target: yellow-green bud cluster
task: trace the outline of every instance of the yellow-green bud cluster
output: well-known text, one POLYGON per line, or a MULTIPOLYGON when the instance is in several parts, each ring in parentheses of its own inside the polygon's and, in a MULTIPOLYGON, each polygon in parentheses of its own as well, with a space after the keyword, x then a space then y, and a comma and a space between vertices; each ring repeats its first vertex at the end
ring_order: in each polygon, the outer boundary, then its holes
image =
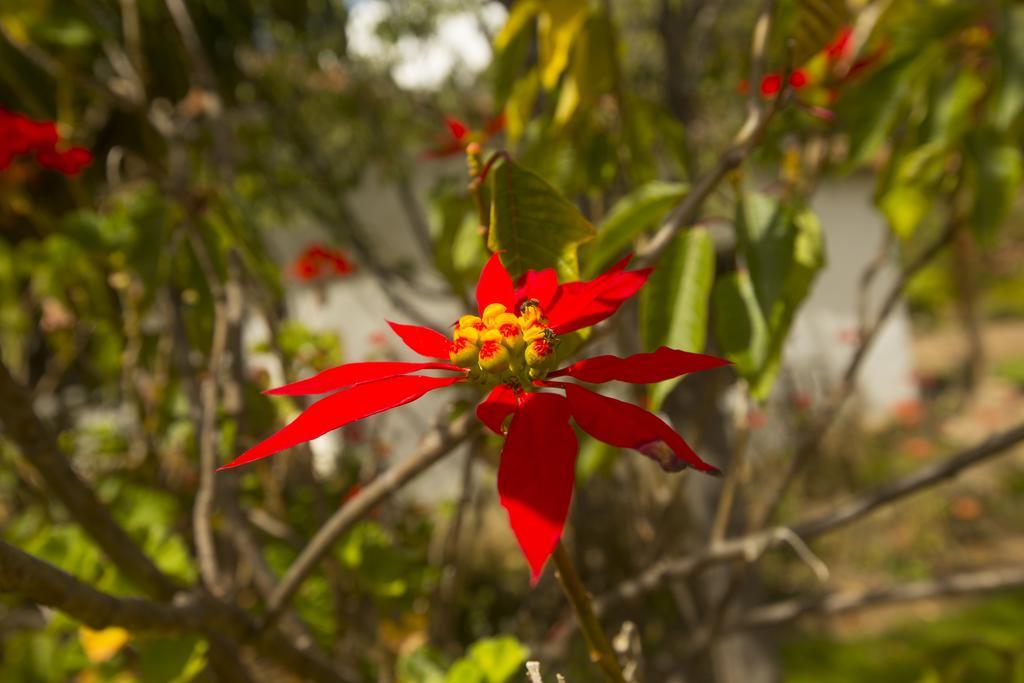
POLYGON ((495 303, 485 307, 482 316, 466 315, 459 318, 450 347, 450 358, 453 363, 471 370, 470 376, 475 377, 487 385, 503 381, 515 381, 527 387, 533 379, 541 379, 554 368, 557 337, 548 326, 548 322, 536 301, 529 300, 521 306, 520 315, 508 311, 504 305, 495 303))

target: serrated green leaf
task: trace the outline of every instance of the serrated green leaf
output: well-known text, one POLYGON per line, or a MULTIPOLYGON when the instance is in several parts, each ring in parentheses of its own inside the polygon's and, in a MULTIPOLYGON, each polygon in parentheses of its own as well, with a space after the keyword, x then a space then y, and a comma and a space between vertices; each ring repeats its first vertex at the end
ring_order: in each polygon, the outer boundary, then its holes
MULTIPOLYGON (((641 293, 640 322, 645 347, 650 351, 662 345, 693 352, 702 352, 705 346, 708 317, 708 306, 714 280, 715 262, 714 243, 707 228, 697 227, 679 233, 667 249, 641 293)), ((671 390, 677 385, 681 377, 649 386, 648 392, 652 409, 657 409, 671 390)))
POLYGON ((586 271, 589 278, 595 275, 616 259, 643 232, 653 227, 687 192, 688 186, 684 184, 659 181, 651 181, 640 186, 617 202, 608 213, 598 230, 597 237, 589 251, 586 271))
POLYGON ((542 178, 508 159, 497 162, 490 172, 492 202, 488 240, 488 247, 493 251, 503 251, 503 263, 515 279, 530 269, 554 268, 562 281, 579 280, 578 246, 594 237, 594 228, 572 204, 542 178))

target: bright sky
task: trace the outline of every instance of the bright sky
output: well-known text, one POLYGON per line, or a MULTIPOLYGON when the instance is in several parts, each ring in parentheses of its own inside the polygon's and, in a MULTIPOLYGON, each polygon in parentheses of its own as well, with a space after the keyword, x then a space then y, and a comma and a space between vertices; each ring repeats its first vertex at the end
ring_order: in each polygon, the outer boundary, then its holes
POLYGON ((395 43, 383 41, 376 34, 377 26, 391 14, 393 8, 384 0, 365 0, 350 7, 347 34, 351 54, 366 59, 391 64, 391 75, 400 87, 411 90, 436 90, 450 77, 468 80, 487 67, 491 60, 492 54, 490 43, 481 23, 493 34, 503 25, 506 17, 506 9, 498 2, 485 2, 476 13, 466 11, 447 14, 437 20, 437 33, 424 39, 412 36, 404 36, 395 43))

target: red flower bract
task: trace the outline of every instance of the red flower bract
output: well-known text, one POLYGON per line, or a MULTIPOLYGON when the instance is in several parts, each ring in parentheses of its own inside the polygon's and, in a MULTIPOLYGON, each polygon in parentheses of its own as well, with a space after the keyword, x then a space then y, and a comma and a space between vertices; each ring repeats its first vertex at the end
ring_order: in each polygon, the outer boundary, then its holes
POLYGON ((664 347, 625 358, 609 355, 588 358, 555 370, 559 335, 596 324, 610 316, 645 283, 651 269, 627 270, 628 257, 591 281, 559 284, 553 270, 529 271, 515 284, 496 253, 484 266, 477 286, 478 314, 460 317, 451 340, 433 329, 389 322, 393 330, 412 351, 434 360, 419 362, 367 362, 347 364, 266 392, 285 395, 329 394, 306 409, 299 417, 222 468, 231 468, 263 458, 374 414, 411 402, 431 391, 459 383, 474 383, 490 390, 475 410, 478 420, 505 440, 498 474, 498 494, 535 582, 561 536, 573 494, 577 442, 572 422, 589 435, 614 446, 636 450, 671 472, 688 467, 715 474, 717 469, 700 458, 668 423, 639 406, 601 395, 579 385, 554 378, 592 383, 613 381, 652 383, 727 364, 719 358, 664 347), (444 378, 414 374, 423 371, 441 371, 444 378))
POLYGON ((59 139, 55 123, 48 121, 34 121, 21 114, 0 109, 0 170, 6 169, 17 156, 35 153, 37 162, 40 166, 52 169, 67 175, 75 175, 92 162, 92 153, 83 147, 70 147, 66 149, 58 149, 59 139))
POLYGON ((292 265, 292 271, 295 277, 303 281, 311 281, 326 277, 339 277, 347 275, 353 271, 354 267, 347 254, 343 250, 320 244, 312 244, 303 250, 292 265))
POLYGON ((438 142, 436 146, 422 152, 421 157, 427 159, 434 159, 455 156, 464 152, 468 144, 473 142, 482 143, 499 133, 505 127, 505 118, 503 112, 487 122, 481 130, 474 130, 464 121, 451 115, 444 115, 445 134, 438 142))

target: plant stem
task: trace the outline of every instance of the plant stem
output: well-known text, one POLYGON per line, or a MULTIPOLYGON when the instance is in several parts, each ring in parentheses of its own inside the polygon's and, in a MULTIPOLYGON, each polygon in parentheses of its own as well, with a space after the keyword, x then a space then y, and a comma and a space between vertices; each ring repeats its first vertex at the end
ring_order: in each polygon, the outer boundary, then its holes
POLYGON ((602 670, 608 679, 614 683, 626 683, 621 667, 595 614, 590 596, 582 582, 570 557, 560 540, 554 549, 553 556, 557 569, 558 579, 579 622, 581 630, 589 648, 591 658, 602 670))

